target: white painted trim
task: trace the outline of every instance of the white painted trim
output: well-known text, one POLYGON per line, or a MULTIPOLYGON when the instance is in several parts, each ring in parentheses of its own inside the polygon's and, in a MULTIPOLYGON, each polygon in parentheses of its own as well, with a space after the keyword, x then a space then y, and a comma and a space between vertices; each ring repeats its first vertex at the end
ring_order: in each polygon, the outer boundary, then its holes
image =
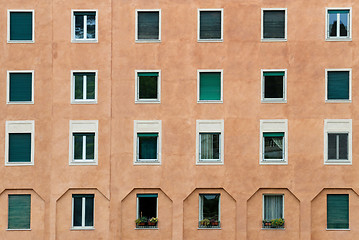
POLYGON ((197 103, 223 103, 223 69, 198 69, 197 72, 197 103), (221 73, 221 99, 219 100, 200 100, 200 73, 202 73, 203 72, 217 72, 221 73))
POLYGON ((162 121, 160 120, 134 120, 134 129, 133 150, 133 164, 136 165, 161 165, 161 153, 162 149, 161 145, 162 139, 161 134, 162 136, 162 121), (137 159, 138 149, 138 140, 137 133, 147 133, 158 133, 157 144, 157 160, 151 160, 141 161, 137 159))
POLYGON ((288 20, 287 13, 287 8, 261 8, 261 41, 264 42, 280 42, 287 41, 287 34, 288 26, 287 28, 288 23, 287 18, 288 20), (285 11, 285 34, 284 38, 264 38, 264 37, 263 30, 264 32, 263 19, 264 11, 278 11, 280 10, 285 11))
MULTIPOLYGON (((70 100, 71 104, 97 104, 98 90, 98 70, 71 70, 71 81, 70 79, 71 85, 71 90, 70 88, 71 93, 70 100), (92 99, 88 99, 76 100, 75 97, 75 87, 74 80, 75 82, 74 73, 95 73, 95 99, 91 100, 92 99)), ((84 86, 83 86, 84 88, 86 87, 84 86)))
POLYGON ((224 120, 196 120, 196 165, 223 165, 224 163, 224 120), (199 157, 200 151, 200 133, 220 133, 220 159, 219 161, 215 160, 205 160, 207 161, 200 160, 200 155, 199 157))
POLYGON ((325 102, 330 103, 350 103, 352 100, 352 69, 350 68, 345 68, 341 69, 325 69, 325 102), (347 100, 328 100, 328 90, 327 92, 328 84, 328 72, 332 72, 333 71, 348 71, 349 73, 349 99, 347 100))
POLYGON ((286 103, 287 101, 287 69, 261 69, 261 102, 264 103, 286 103), (284 72, 283 83, 283 98, 279 99, 273 98, 266 98, 264 97, 265 83, 264 72, 284 72))
POLYGON ((223 28, 224 24, 223 23, 224 19, 223 14, 224 16, 223 11, 224 11, 223 8, 220 8, 216 9, 197 9, 197 41, 200 42, 223 42, 223 36, 224 32, 223 28), (203 11, 220 11, 221 13, 221 38, 219 39, 200 39, 200 12, 202 12, 203 11))
POLYGON ((8 70, 7 73, 7 101, 6 99, 7 104, 34 104, 34 70, 8 70), (32 75, 32 99, 31 101, 27 101, 19 102, 21 101, 15 102, 11 102, 10 99, 10 74, 12 73, 31 73, 32 75))
POLYGON ((288 164, 288 120, 286 119, 271 119, 269 120, 260 120, 260 139, 259 164, 262 165, 284 165, 288 164), (282 160, 263 160, 264 152, 264 147, 263 140, 264 142, 263 133, 265 133, 266 132, 283 132, 284 134, 284 159, 282 160))
POLYGON ((24 121, 6 121, 5 132, 5 166, 27 166, 34 165, 35 140, 35 121, 33 120, 26 120, 24 121), (31 133, 31 162, 19 162, 13 163, 8 161, 9 147, 9 134, 11 133, 31 133))
POLYGON ((99 36, 98 29, 98 9, 71 9, 71 42, 74 43, 98 43, 98 34, 99 36), (87 28, 87 26, 85 22, 84 23, 84 39, 75 39, 75 30, 74 32, 75 25, 75 17, 74 13, 77 12, 95 12, 95 18, 96 22, 95 31, 95 39, 86 39, 85 33, 87 28))
POLYGON ((98 120, 70 120, 69 125, 69 165, 98 165, 98 120), (76 160, 76 162, 73 158, 73 151, 74 153, 73 146, 74 148, 73 139, 73 133, 94 133, 95 135, 94 156, 94 160, 90 160, 82 161, 76 160))
POLYGON ((324 154, 323 152, 324 160, 324 164, 327 165, 351 165, 352 163, 352 119, 324 119, 324 154), (328 133, 348 133, 348 160, 328 160, 328 133))
POLYGON ((327 7, 326 9, 325 7, 325 41, 352 41, 352 8, 350 7, 339 7, 335 8, 331 7, 327 7), (349 36, 345 37, 330 37, 328 33, 329 33, 329 24, 328 11, 330 10, 349 10, 349 18, 348 22, 349 26, 349 36))
POLYGON ((35 10, 33 9, 18 9, 14 10, 12 9, 8 9, 7 12, 7 43, 35 43, 35 10), (32 40, 10 40, 10 13, 13 12, 32 12, 32 40))
POLYGON ((161 70, 135 70, 135 103, 160 103, 161 101, 161 70), (157 99, 139 99, 139 94, 138 89, 139 91, 139 85, 138 81, 139 81, 138 73, 147 73, 145 72, 152 73, 158 73, 157 84, 157 99))
POLYGON ((135 12, 135 42, 138 43, 152 43, 161 42, 161 9, 136 9, 135 12), (138 12, 159 12, 159 39, 138 39, 138 12))
POLYGON ((268 219, 264 219, 264 212, 265 212, 264 210, 265 206, 264 202, 265 202, 264 200, 265 196, 273 195, 278 196, 282 196, 282 200, 283 204, 282 213, 283 219, 285 219, 284 211, 285 207, 285 194, 284 194, 268 193, 266 194, 262 194, 262 220, 266 220, 268 219))

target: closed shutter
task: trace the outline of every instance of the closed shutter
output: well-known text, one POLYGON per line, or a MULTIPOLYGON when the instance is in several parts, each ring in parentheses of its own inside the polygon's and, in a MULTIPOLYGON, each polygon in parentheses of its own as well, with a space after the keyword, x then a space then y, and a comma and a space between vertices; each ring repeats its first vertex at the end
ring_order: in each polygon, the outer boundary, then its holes
POLYGON ((27 194, 28 195, 9 195, 8 198, 8 229, 30 229, 31 207, 31 195, 27 194))
POLYGON ((137 135, 139 139, 138 141, 139 143, 139 159, 146 160, 144 159, 149 159, 156 160, 157 158, 157 145, 158 133, 138 133, 138 135, 137 135))
POLYGON ((328 194, 327 197, 327 228, 330 229, 348 229, 349 227, 349 195, 347 194, 328 194))
POLYGON ((137 32, 138 30, 138 36, 137 36, 139 40, 144 39, 144 40, 148 39, 157 40, 159 39, 159 14, 158 10, 153 12, 138 12, 138 27, 137 32))
POLYGON ((32 73, 10 73, 9 76, 9 82, 10 80, 9 87, 9 100, 12 102, 21 101, 19 102, 28 101, 32 101, 32 73))
POLYGON ((221 11, 201 11, 200 14, 200 39, 221 39, 222 37, 221 22, 221 11))
POLYGON ((32 12, 10 12, 10 40, 33 40, 32 37, 32 30, 33 26, 32 21, 32 12))
POLYGON ((9 162, 31 162, 31 133, 10 133, 9 136, 9 162))
POLYGON ((217 72, 204 72, 200 73, 200 100, 221 100, 221 73, 217 72))
POLYGON ((328 100, 349 100, 349 71, 328 71, 327 76, 327 96, 328 100))
POLYGON ((283 10, 267 10, 263 11, 263 37, 264 39, 269 38, 285 38, 285 11, 283 10))

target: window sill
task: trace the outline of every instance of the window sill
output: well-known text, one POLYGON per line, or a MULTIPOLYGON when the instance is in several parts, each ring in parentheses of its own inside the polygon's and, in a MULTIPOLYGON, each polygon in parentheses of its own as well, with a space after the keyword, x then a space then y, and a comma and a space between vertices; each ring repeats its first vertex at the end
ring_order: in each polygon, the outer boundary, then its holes
POLYGON ((73 161, 73 160, 68 164, 71 165, 97 165, 99 164, 95 161, 73 161))
POLYGON ((204 228, 197 228, 197 230, 220 230, 223 228, 219 227, 216 227, 208 228, 202 227, 204 228))
POLYGON ((261 230, 285 230, 285 228, 263 228, 262 226, 261 230))
POLYGON ((152 39, 154 40, 149 39, 147 40, 135 40, 135 43, 161 43, 161 40, 159 39, 152 39))
POLYGON ((27 43, 25 44, 31 43, 29 44, 34 43, 36 42, 33 40, 9 40, 6 42, 11 44, 14 43, 27 43))
POLYGON ((6 231, 30 231, 33 229, 6 229, 6 231))
POLYGON ((32 105, 35 103, 32 101, 20 101, 16 102, 12 101, 10 103, 10 101, 6 103, 9 105, 32 105))
POLYGON ((345 38, 333 37, 331 38, 326 38, 325 41, 332 42, 330 41, 336 42, 341 41, 345 42, 352 41, 352 38, 345 38))
POLYGON ((326 231, 350 231, 350 229, 330 229, 326 228, 326 231))
POLYGON ((197 100, 197 103, 204 104, 223 104, 223 100, 197 100))
POLYGON ((71 227, 70 229, 71 231, 84 230, 95 230, 95 228, 93 227, 71 227))
POLYGON ((352 165, 352 162, 348 160, 326 160, 324 163, 324 165, 352 165))
POLYGON ((93 101, 89 100, 79 101, 72 100, 71 103, 72 104, 97 104, 97 100, 91 100, 93 101))
POLYGON ((353 101, 349 100, 325 100, 326 103, 350 103, 353 101))
POLYGON ((157 104, 161 103, 159 99, 158 101, 157 99, 155 100, 135 100, 135 103, 138 104, 157 104))
POLYGON ((32 166, 35 164, 32 162, 17 162, 15 163, 7 162, 6 161, 5 166, 32 166))
POLYGON ((200 43, 222 43, 223 41, 223 39, 198 39, 197 42, 200 43))
POLYGON ((159 228, 158 227, 155 227, 151 228, 133 228, 136 230, 159 230, 159 228))
POLYGON ((261 39, 261 42, 287 42, 287 39, 283 38, 285 39, 281 39, 280 38, 276 39, 261 39))
POLYGON ((279 100, 271 99, 263 99, 262 98, 261 103, 287 103, 287 100, 283 99, 277 99, 279 100))
POLYGON ((96 39, 91 39, 93 40, 87 39, 82 40, 80 39, 72 39, 71 42, 74 43, 98 43, 98 40, 96 39))
POLYGON ((201 161, 197 161, 196 164, 197 165, 224 165, 223 161, 213 160, 199 160, 201 161))
POLYGON ((161 162, 157 161, 137 161, 132 164, 136 165, 161 165, 161 162))
POLYGON ((280 161, 281 160, 277 161, 273 161, 265 160, 267 161, 262 161, 261 160, 260 165, 288 165, 288 162, 286 161, 282 161, 284 160, 280 161))

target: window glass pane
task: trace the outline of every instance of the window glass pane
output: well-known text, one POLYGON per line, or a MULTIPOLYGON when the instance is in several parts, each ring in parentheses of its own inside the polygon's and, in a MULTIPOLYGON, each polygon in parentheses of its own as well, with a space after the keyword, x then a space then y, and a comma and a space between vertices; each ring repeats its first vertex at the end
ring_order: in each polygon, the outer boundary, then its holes
POLYGON ((340 16, 340 36, 348 36, 348 26, 349 28, 348 21, 348 14, 344 13, 341 13, 340 16))
POLYGON ((9 136, 9 162, 31 162, 31 133, 10 133, 9 136))
POLYGON ((149 159, 156 160, 157 158, 157 136, 138 136, 139 146, 139 159, 149 159))
POLYGON ((74 74, 75 80, 75 99, 83 99, 83 74, 74 74))
POLYGON ((93 160, 94 158, 94 146, 95 138, 95 134, 91 133, 93 134, 86 134, 86 159, 89 160, 93 160))
POLYGON ((82 226, 82 197, 73 197, 74 204, 73 215, 73 226, 82 226))
POLYGON ((327 197, 327 228, 330 229, 348 229, 349 227, 349 195, 347 194, 328 194, 327 197))
POLYGON ((10 73, 9 76, 10 84, 9 95, 9 99, 12 103, 13 100, 14 102, 19 101, 32 101, 32 73, 10 73))
POLYGON ((348 160, 348 134, 338 134, 339 136, 339 159, 348 160))
POLYGON ((83 134, 73 134, 74 138, 74 159, 77 160, 82 160, 83 156, 83 134))
POLYGON ((204 195, 199 195, 201 196, 202 204, 202 209, 203 213, 202 214, 203 218, 200 220, 205 219, 212 219, 218 221, 219 219, 219 203, 220 195, 218 194, 202 194, 204 195))
POLYGON ((264 198, 264 220, 270 220, 274 219, 283 218, 283 196, 281 195, 265 195, 264 198))
POLYGON ((200 159, 203 160, 211 159, 215 159, 219 160, 220 158, 219 148, 220 144, 220 134, 218 133, 201 133, 200 136, 200 140, 201 154, 200 159))
POLYGON ((76 15, 75 13, 75 39, 83 39, 84 37, 84 16, 82 15, 76 15))
POLYGON ((330 37, 334 37, 337 36, 337 14, 338 13, 329 11, 328 15, 329 25, 329 35, 330 37))
POLYGON ((221 11, 200 11, 200 39, 221 39, 221 11))
POLYGON ((31 195, 9 195, 8 198, 8 229, 30 229, 31 207, 31 195))
POLYGON ((32 12, 10 12, 10 40, 33 40, 32 37, 32 12))
POLYGON ((276 159, 283 160, 283 137, 264 137, 264 147, 265 145, 264 154, 264 158, 265 160, 276 159))
POLYGON ((91 197, 86 197, 85 200, 85 226, 93 226, 94 210, 94 198, 93 196, 91 197))
POLYGON ((149 219, 153 217, 157 217, 157 197, 138 197, 138 201, 139 205, 138 208, 139 212, 138 213, 138 217, 147 217, 147 219, 149 219))
POLYGON ((204 72, 200 73, 200 100, 221 100, 221 73, 219 72, 204 72))
POLYGON ((87 15, 87 39, 95 39, 96 35, 95 33, 96 21, 96 16, 94 15, 87 15))
POLYGON ((159 39, 159 13, 160 12, 157 11, 153 12, 138 12, 138 39, 151 39, 155 40, 159 39))
POLYGON ((264 79, 264 97, 267 98, 283 98, 283 76, 265 76, 264 79))
POLYGON ((283 10, 267 10, 263 11, 263 38, 285 38, 285 11, 283 10))
POLYGON ((330 134, 329 132, 328 137, 328 159, 337 159, 337 134, 330 134))
POLYGON ((158 98, 157 94, 158 90, 158 85, 157 80, 158 82, 158 77, 154 76, 140 76, 138 77, 139 93, 139 99, 156 99, 158 98))
POLYGON ((328 80, 327 87, 327 95, 328 100, 348 100, 349 98, 349 71, 328 71, 327 74, 327 82, 328 80))
POLYGON ((87 99, 92 100, 96 99, 95 98, 95 74, 87 74, 87 99))

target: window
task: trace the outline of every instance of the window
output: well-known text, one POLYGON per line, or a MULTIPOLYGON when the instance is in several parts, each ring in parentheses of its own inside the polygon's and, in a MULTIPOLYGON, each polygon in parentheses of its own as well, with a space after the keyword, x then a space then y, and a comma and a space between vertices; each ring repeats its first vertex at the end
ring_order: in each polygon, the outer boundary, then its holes
POLYGON ((197 120, 197 137, 196 141, 197 141, 196 159, 197 164, 223 164, 223 160, 224 154, 223 155, 224 143, 224 138, 223 134, 224 124, 223 120, 197 120))
POLYGON ((199 228, 220 228, 220 194, 200 194, 199 197, 199 228))
POLYGON ((34 43, 34 10, 8 10, 8 42, 11 43, 34 43))
POLYGON ((33 79, 34 71, 8 71, 7 82, 8 87, 7 92, 7 103, 16 104, 29 104, 34 103, 33 99, 34 99, 33 93, 34 83, 33 79))
POLYGON ((134 125, 134 156, 134 164, 161 164, 161 120, 145 121, 135 120, 134 125))
POLYGON ((199 102, 216 103, 222 103, 223 101, 223 71, 221 70, 198 70, 198 97, 197 101, 199 102))
POLYGON ((5 151, 5 165, 9 166, 14 165, 34 165, 34 125, 35 125, 34 121, 6 121, 6 128, 5 151))
POLYGON ((347 194, 328 194, 327 197, 327 229, 349 229, 349 195, 347 194))
POLYGON ((72 71, 72 80, 71 84, 72 86, 71 90, 72 92, 72 97, 71 102, 74 103, 96 103, 97 101, 97 71, 91 71, 87 72, 81 71, 72 71))
POLYGON ((285 41, 287 38, 287 10, 284 8, 279 8, 277 9, 272 8, 268 9, 262 9, 262 39, 263 41, 267 40, 272 41, 285 41))
POLYGON ((324 122, 324 142, 325 146, 324 153, 324 160, 325 164, 351 164, 352 154, 352 119, 337 119, 339 120, 331 119, 325 119, 324 122))
POLYGON ((329 102, 346 102, 351 101, 351 69, 327 69, 326 72, 326 101, 329 102))
POLYGON ((262 102, 286 102, 286 70, 262 70, 262 102))
POLYGON ((149 42, 160 41, 161 39, 161 10, 157 9, 152 9, 154 10, 136 10, 136 41, 143 42, 149 42))
POLYGON ((97 42, 98 23, 97 22, 97 10, 72 10, 72 42, 97 42))
POLYGON ((288 158, 288 126, 286 119, 280 119, 276 120, 260 120, 260 126, 261 130, 260 139, 260 164, 287 164, 288 158))
POLYGON ((15 194, 13 195, 8 195, 8 229, 15 230, 21 230, 30 229, 31 209, 31 195, 29 194, 15 194))
POLYGON ((73 229, 80 228, 80 229, 87 228, 93 229, 94 227, 94 194, 73 194, 72 197, 72 227, 73 229))
POLYGON ((199 9, 198 12, 198 41, 223 41, 223 9, 199 9))
POLYGON ((337 40, 341 41, 346 40, 351 40, 351 8, 327 8, 326 11, 327 11, 326 22, 326 40, 337 40))
POLYGON ((158 194, 137 194, 137 213, 136 228, 157 228, 158 216, 158 194))
POLYGON ((160 82, 160 71, 158 70, 140 70, 136 71, 136 97, 135 101, 138 103, 142 102, 143 103, 159 103, 160 101, 160 90, 161 86, 160 82))
POLYGON ((97 152, 98 146, 98 120, 71 120, 70 123, 70 165, 97 165, 98 161, 98 156, 97 152))
POLYGON ((284 228, 284 195, 263 195, 263 228, 284 228))

